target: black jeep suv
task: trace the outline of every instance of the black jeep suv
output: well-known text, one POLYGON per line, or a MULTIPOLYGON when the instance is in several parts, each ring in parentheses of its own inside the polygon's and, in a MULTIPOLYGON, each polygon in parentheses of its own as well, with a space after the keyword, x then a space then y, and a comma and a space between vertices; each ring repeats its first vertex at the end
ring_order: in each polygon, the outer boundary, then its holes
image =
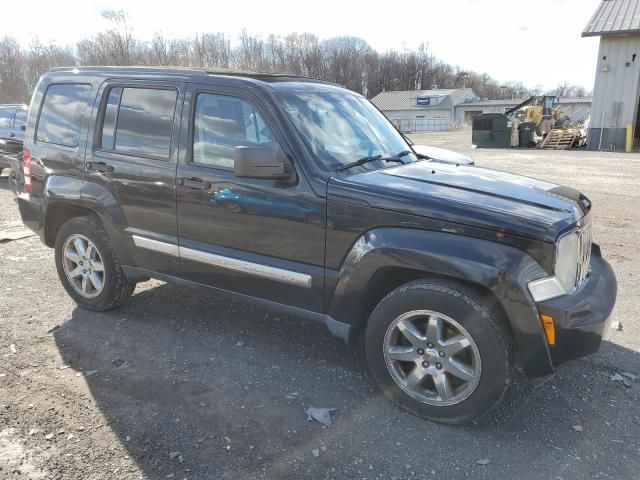
POLYGON ((560 362, 596 351, 617 293, 614 273, 591 239, 591 202, 578 191, 546 182, 477 167, 435 162, 416 153, 390 122, 363 97, 338 86, 310 79, 285 75, 176 69, 95 67, 52 71, 40 79, 30 105, 23 156, 26 192, 18 198, 22 219, 55 253, 56 266, 63 286, 79 305, 90 310, 109 310, 125 302, 138 282, 152 278, 209 288, 326 324, 331 333, 349 342, 363 334, 368 364, 381 389, 397 404, 422 417, 453 423, 469 421, 496 405, 509 385, 515 364, 521 364, 529 378, 548 376, 560 362))

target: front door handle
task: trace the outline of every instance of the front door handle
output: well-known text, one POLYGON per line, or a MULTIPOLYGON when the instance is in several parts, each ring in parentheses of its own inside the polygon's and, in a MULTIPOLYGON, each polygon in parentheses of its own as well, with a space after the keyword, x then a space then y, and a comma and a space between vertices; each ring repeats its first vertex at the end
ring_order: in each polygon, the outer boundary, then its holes
POLYGON ((211 188, 211 184, 199 178, 179 178, 178 181, 178 185, 197 190, 207 190, 211 188))
POLYGON ((16 134, 12 132, 12 133, 9 134, 9 137, 13 138, 14 136, 15 138, 16 134))
POLYGON ((114 167, 103 162, 87 162, 85 167, 89 170, 93 170, 102 173, 110 173, 114 171, 114 167))

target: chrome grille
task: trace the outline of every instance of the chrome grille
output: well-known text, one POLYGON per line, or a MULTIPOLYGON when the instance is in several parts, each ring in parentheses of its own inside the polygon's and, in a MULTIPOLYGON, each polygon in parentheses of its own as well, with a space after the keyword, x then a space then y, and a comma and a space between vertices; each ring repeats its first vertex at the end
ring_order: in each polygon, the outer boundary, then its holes
POLYGON ((579 243, 579 252, 577 264, 576 287, 579 288, 585 281, 589 272, 592 238, 592 228, 591 223, 587 223, 578 231, 579 243))

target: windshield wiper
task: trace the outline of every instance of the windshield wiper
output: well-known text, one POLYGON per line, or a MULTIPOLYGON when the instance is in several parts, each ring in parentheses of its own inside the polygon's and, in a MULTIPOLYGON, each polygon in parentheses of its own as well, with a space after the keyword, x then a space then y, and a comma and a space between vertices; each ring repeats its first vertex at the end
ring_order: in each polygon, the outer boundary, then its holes
POLYGON ((373 156, 366 156, 359 159, 355 161, 342 166, 338 168, 337 167, 337 171, 343 171, 349 169, 353 167, 360 166, 373 161, 380 160, 382 157, 382 155, 377 155, 373 156))
POLYGON ((410 154, 413 153, 413 152, 409 150, 405 150, 399 153, 400 154, 395 155, 396 158, 400 158, 410 154))
POLYGON ((390 162, 404 163, 401 158, 411 153, 410 151, 406 150, 396 155, 392 156, 383 157, 382 155, 368 156, 363 157, 356 161, 347 164, 338 168, 337 171, 343 171, 349 169, 353 167, 360 166, 370 162, 379 160, 383 161, 390 162))

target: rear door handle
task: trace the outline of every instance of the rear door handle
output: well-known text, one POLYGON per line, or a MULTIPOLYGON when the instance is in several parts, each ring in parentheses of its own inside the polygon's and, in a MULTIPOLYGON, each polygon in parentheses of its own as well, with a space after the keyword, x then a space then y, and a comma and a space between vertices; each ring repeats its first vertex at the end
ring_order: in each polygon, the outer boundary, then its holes
POLYGON ((114 167, 103 162, 87 162, 85 167, 89 170, 93 170, 102 173, 110 173, 114 171, 114 167))
POLYGON ((199 178, 179 178, 178 181, 178 185, 197 190, 207 190, 211 188, 211 184, 199 178))

